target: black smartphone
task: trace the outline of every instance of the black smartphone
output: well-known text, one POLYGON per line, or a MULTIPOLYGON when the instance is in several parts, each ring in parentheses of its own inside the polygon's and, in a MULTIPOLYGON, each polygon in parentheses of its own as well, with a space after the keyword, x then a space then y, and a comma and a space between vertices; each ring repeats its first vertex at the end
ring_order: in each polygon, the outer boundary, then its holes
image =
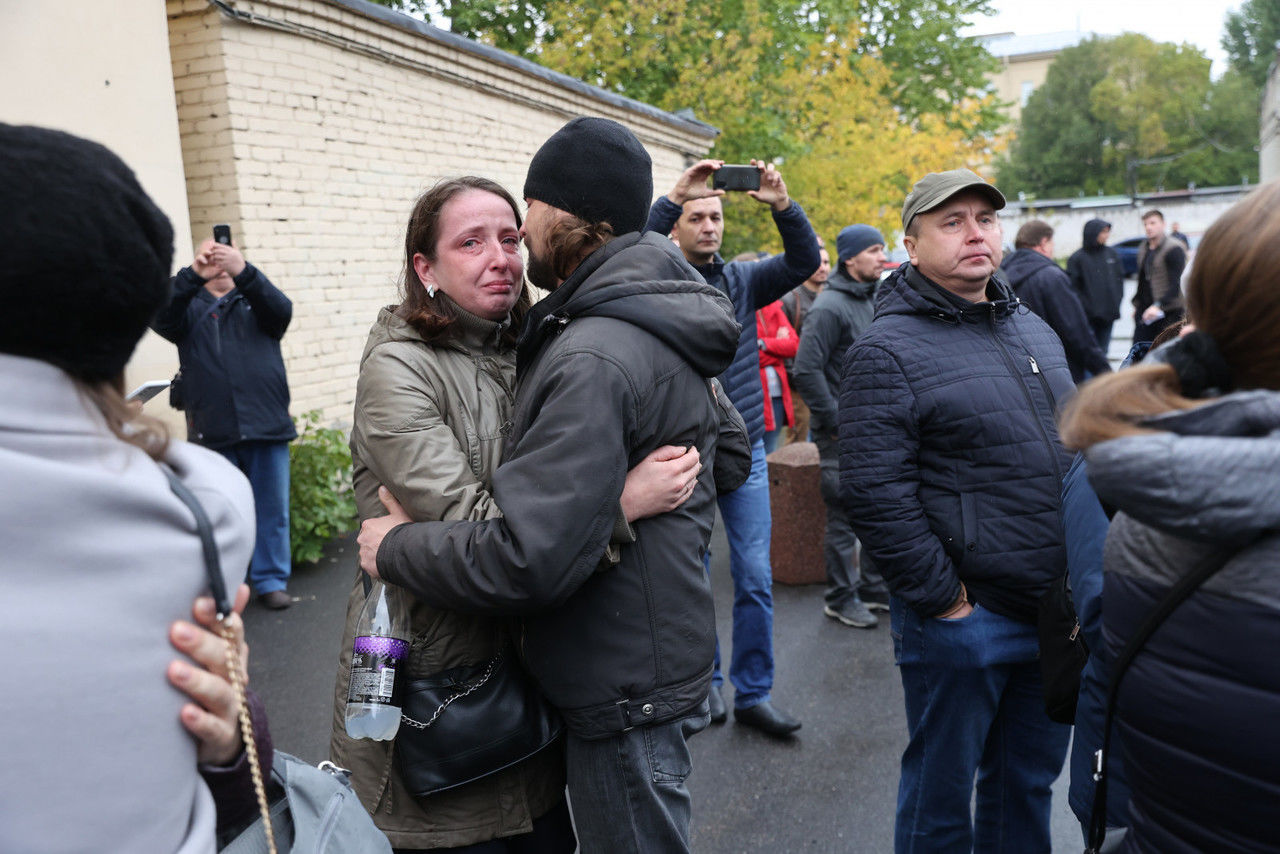
POLYGON ((726 164, 713 173, 713 188, 730 191, 760 190, 760 172, 757 167, 750 165, 730 165, 726 164))
POLYGON ((229 224, 216 224, 213 228, 213 237, 215 242, 226 245, 230 245, 232 241, 231 238, 231 230, 229 224))

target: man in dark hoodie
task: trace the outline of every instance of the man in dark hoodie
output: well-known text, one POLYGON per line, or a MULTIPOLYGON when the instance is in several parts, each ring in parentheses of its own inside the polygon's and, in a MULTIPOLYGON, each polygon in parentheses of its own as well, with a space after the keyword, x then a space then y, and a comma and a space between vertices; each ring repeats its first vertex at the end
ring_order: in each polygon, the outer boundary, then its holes
POLYGON ((873 629, 879 620, 869 609, 888 610, 888 591, 868 560, 860 564, 856 539, 839 490, 837 431, 840 374, 845 352, 873 319, 875 292, 885 257, 885 241, 879 231, 870 225, 856 224, 844 228, 837 237, 838 264, 827 280, 827 288, 817 296, 808 314, 791 376, 794 386, 810 404, 812 433, 820 454, 821 486, 826 512, 824 555, 828 585, 823 610, 826 616, 848 626, 873 629))
POLYGON ((1067 275, 1053 260, 1053 228, 1041 220, 1031 220, 1020 228, 1015 238, 1015 252, 1004 259, 1001 268, 1018 298, 1033 312, 1045 320, 1061 339, 1073 380, 1078 383, 1089 376, 1110 372, 1111 368, 1105 354, 1098 345, 1079 300, 1072 289, 1067 275))
POLYGON ((967 169, 922 177, 905 200, 901 217, 910 261, 881 282, 874 321, 851 346, 844 360, 840 405, 841 486, 859 539, 888 583, 895 658, 902 680, 910 739, 901 761, 895 840, 897 854, 973 851, 1050 852, 1051 786, 1063 766, 1071 728, 1049 721, 1043 702, 1036 623, 1037 601, 1066 570, 1059 488, 1071 459, 1056 434, 1055 403, 1073 390, 1060 340, 1043 320, 1021 309, 1006 282, 995 274, 1003 234, 997 212, 1006 202, 998 190, 967 169))
POLYGON ((567 777, 577 833, 582 851, 688 851, 690 810, 688 736, 706 726, 715 634, 712 596, 702 561, 714 521, 715 495, 710 465, 700 474, 692 496, 676 510, 634 524, 635 543, 623 546, 616 566, 605 561, 627 469, 660 444, 696 445, 704 460, 714 459, 719 416, 709 379, 728 368, 741 332, 728 299, 701 280, 666 236, 642 231, 652 188, 652 162, 639 141, 625 126, 602 118, 578 118, 565 125, 534 155, 523 190, 529 210, 522 232, 529 254, 529 280, 552 293, 529 311, 517 348, 518 389, 502 463, 494 474, 492 494, 504 517, 482 521, 410 523, 391 498, 388 516, 365 521, 360 536, 361 566, 438 608, 481 614, 522 615, 522 661, 567 722, 567 777))
POLYGON ((1099 347, 1105 354, 1109 346, 1114 321, 1120 317, 1119 308, 1123 298, 1124 284, 1123 264, 1117 252, 1106 245, 1111 233, 1111 224, 1101 219, 1093 219, 1084 224, 1082 246, 1068 258, 1067 274, 1072 286, 1081 302, 1099 347))

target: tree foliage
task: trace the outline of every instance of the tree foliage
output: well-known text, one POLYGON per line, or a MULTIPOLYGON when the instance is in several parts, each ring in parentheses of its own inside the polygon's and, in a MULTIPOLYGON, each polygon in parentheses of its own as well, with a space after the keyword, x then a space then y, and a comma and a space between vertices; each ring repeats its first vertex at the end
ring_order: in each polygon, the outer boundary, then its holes
POLYGON ((1238 11, 1229 12, 1225 20, 1222 46, 1228 55, 1229 65, 1260 92, 1266 83, 1269 67, 1277 57, 1277 50, 1280 39, 1280 4, 1274 0, 1246 0, 1238 11))
MULTIPOLYGON (((958 35, 973 16, 989 13, 989 0, 564 0, 406 0, 450 18, 452 29, 601 87, 672 112, 685 109, 721 131, 711 155, 738 164, 754 158, 778 162, 793 197, 803 204, 821 235, 833 236, 842 226, 859 221, 896 231, 898 209, 912 182, 926 171, 982 162, 1000 145, 994 132, 1005 122, 985 77, 996 62, 979 42, 958 35)), ((746 249, 781 248, 769 214, 744 194, 726 196, 726 257, 746 249)))
POLYGON ((973 20, 992 13, 991 0, 765 0, 755 3, 739 0, 639 3, 532 0, 374 0, 381 4, 449 18, 452 31, 560 69, 552 58, 563 53, 563 45, 581 45, 588 33, 600 38, 604 29, 612 33, 598 53, 608 50, 649 55, 656 66, 633 83, 604 73, 591 82, 652 103, 655 82, 692 57, 700 57, 724 38, 754 34, 771 46, 771 64, 805 56, 811 45, 859 26, 863 35, 852 49, 858 54, 878 56, 891 71, 878 92, 911 120, 924 116, 944 116, 967 133, 994 133, 1004 123, 996 101, 979 97, 987 90, 986 74, 998 67, 995 59, 977 41, 957 35, 973 20), (982 108, 956 113, 955 104, 980 98, 982 108), (658 36, 654 44, 641 43, 647 32, 658 36))
POLYGON ((1024 192, 1043 197, 1129 192, 1140 189, 1236 183, 1257 178, 1257 97, 1248 97, 1248 84, 1241 75, 1233 73, 1212 84, 1209 75, 1210 62, 1196 47, 1156 42, 1142 35, 1128 33, 1114 38, 1092 38, 1062 52, 1050 67, 1044 84, 1032 94, 1022 113, 1021 126, 1007 158, 998 165, 999 184, 1008 192, 1024 192))

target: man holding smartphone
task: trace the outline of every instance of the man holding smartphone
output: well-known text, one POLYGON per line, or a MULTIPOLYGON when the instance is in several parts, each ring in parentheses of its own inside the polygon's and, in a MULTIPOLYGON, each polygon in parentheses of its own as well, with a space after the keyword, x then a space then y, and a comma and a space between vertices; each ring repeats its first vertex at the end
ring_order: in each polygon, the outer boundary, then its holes
POLYGON ((216 226, 213 239, 203 241, 191 265, 182 269, 172 280, 170 301, 152 323, 153 330, 178 346, 180 366, 177 395, 186 414, 188 440, 221 452, 245 474, 252 487, 256 511, 256 542, 247 581, 266 607, 284 609, 293 601, 286 591, 291 565, 289 526, 289 443, 297 434, 288 411, 290 396, 279 342, 291 321, 292 302, 243 256, 231 241, 229 227, 216 226))
MULTIPOLYGON (((751 473, 744 486, 717 499, 730 544, 730 566, 734 584, 733 641, 729 678, 735 686, 734 720, 779 738, 798 730, 802 723, 771 704, 774 669, 772 622, 771 518, 764 446, 764 399, 759 369, 755 311, 775 301, 809 278, 821 265, 817 237, 799 205, 789 198, 784 180, 773 165, 752 159, 751 166, 758 171, 758 188, 744 190, 754 200, 769 207, 783 243, 784 253, 758 262, 725 262, 719 254, 723 233, 722 190, 706 184, 725 164, 722 160, 705 159, 686 169, 668 195, 658 198, 651 208, 646 229, 672 236, 691 265, 712 285, 729 296, 742 329, 734 361, 719 379, 748 426, 752 449, 751 473)), ((719 648, 709 699, 713 722, 723 722, 728 717, 721 691, 719 648)), ((754 184, 736 175, 724 185, 731 188, 754 184)))

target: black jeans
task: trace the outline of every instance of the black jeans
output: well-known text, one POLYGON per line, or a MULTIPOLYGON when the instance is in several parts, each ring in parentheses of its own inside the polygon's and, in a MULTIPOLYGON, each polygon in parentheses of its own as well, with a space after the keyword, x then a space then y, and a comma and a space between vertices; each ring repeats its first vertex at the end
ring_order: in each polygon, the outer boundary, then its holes
POLYGON ((675 854, 689 851, 689 828, 691 816, 691 797, 685 781, 693 768, 686 738, 708 726, 709 716, 705 702, 702 709, 687 717, 656 725, 642 726, 604 739, 587 740, 568 733, 566 747, 568 786, 582 854, 641 854, 648 851, 675 854))
POLYGON ((837 609, 850 600, 860 598, 864 590, 869 594, 887 595, 887 588, 881 576, 869 560, 862 560, 858 542, 847 511, 839 493, 838 445, 834 439, 818 439, 817 444, 820 456, 821 491, 826 509, 826 523, 824 543, 824 557, 828 585, 824 596, 825 604, 837 609))

